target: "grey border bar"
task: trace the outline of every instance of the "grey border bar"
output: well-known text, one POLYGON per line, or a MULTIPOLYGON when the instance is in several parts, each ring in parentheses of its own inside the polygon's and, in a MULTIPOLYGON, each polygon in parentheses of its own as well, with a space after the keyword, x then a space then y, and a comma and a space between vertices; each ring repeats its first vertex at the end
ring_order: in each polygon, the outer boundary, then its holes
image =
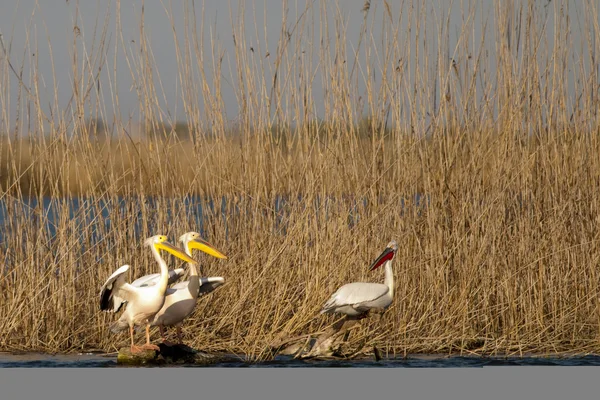
POLYGON ((499 367, 477 368, 268 368, 132 368, 0 369, 0 398, 5 399, 128 399, 140 398, 149 399, 303 399, 375 399, 379 398, 444 399, 598 399, 600 394, 600 367, 517 366, 499 367))

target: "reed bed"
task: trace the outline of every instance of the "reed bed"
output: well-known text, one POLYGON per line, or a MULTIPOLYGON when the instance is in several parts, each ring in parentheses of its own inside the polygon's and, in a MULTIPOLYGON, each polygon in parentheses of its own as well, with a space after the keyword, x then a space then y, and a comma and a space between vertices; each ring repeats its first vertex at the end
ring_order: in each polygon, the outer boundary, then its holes
MULTIPOLYGON (((113 350, 127 343, 127 335, 111 335, 107 326, 117 317, 99 311, 99 287, 121 264, 132 264, 132 279, 158 269, 142 241, 153 234, 167 234, 173 243, 185 231, 196 230, 230 258, 225 261, 198 255, 202 274, 224 276, 227 284, 199 302, 196 311, 183 327, 187 343, 198 348, 241 353, 255 359, 270 357, 269 348, 276 339, 324 331, 336 318, 317 314, 334 289, 349 281, 383 281, 383 272, 368 274, 366 268, 392 238, 400 244, 394 263, 396 290, 394 302, 381 320, 366 320, 350 334, 349 346, 376 345, 388 355, 424 352, 474 354, 569 352, 597 352, 600 348, 599 268, 600 150, 598 53, 600 36, 593 2, 585 2, 581 21, 567 19, 563 5, 496 1, 487 26, 492 52, 474 34, 475 6, 464 6, 462 27, 457 35, 445 15, 438 14, 434 32, 424 29, 428 3, 416 0, 393 6, 386 1, 365 3, 359 44, 349 45, 343 12, 332 3, 313 3, 295 17, 284 14, 278 42, 249 44, 247 20, 232 11, 231 24, 237 47, 225 66, 219 42, 202 36, 210 29, 199 6, 185 2, 187 19, 182 27, 172 21, 178 76, 158 76, 142 22, 136 44, 107 40, 112 20, 117 38, 120 31, 119 1, 90 46, 78 38, 85 26, 73 31, 72 99, 67 106, 57 101, 42 105, 40 66, 7 53, 5 42, 0 64, 3 137, 0 141, 1 228, 0 349, 55 351, 113 350), (108 56, 126 57, 139 99, 139 136, 132 135, 132 123, 118 113, 117 83, 108 56), (186 121, 168 120, 168 106, 160 106, 161 86, 179 82, 186 121), (234 88, 240 111, 234 125, 227 119, 221 94, 224 79, 234 88), (572 41, 574 28, 583 31, 581 43, 572 41), (10 83, 18 86, 18 99, 11 98, 10 83), (323 86, 323 98, 314 98, 314 87, 323 86), (17 123, 7 118, 16 106, 17 123)), ((253 4, 251 15, 263 12, 262 5, 253 4)))

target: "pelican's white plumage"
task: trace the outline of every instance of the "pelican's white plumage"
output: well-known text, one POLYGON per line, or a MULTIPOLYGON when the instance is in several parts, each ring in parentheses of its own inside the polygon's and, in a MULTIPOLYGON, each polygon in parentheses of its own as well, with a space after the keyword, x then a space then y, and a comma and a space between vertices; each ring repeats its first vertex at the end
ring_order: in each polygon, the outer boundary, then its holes
POLYGON ((373 308, 384 308, 391 303, 391 298, 389 288, 383 284, 360 282, 353 282, 340 287, 323 306, 321 313, 340 313, 352 316, 363 314, 373 308))
POLYGON ((168 282, 169 273, 166 263, 159 253, 159 249, 165 250, 189 263, 197 263, 193 259, 180 249, 167 242, 166 236, 156 235, 146 240, 144 244, 150 247, 153 254, 159 265, 161 271, 157 284, 149 286, 136 287, 126 282, 126 273, 129 269, 129 265, 122 266, 109 277, 102 287, 100 293, 100 309, 104 311, 115 312, 119 311, 123 303, 127 303, 124 311, 119 320, 110 327, 113 332, 117 332, 129 326, 131 339, 131 352, 138 352, 142 349, 159 349, 150 343, 149 329, 151 320, 163 305, 168 282), (133 334, 134 326, 146 324, 146 343, 140 347, 134 345, 133 334))
MULTIPOLYGON (((160 273, 155 273, 153 274, 145 275, 133 281, 130 285, 137 287, 149 286, 153 286, 157 284, 160 277, 160 273)), ((182 268, 177 268, 177 269, 169 271, 168 285, 172 284, 180 279, 184 274, 185 270, 182 268)))
MULTIPOLYGON (((174 285, 174 287, 167 289, 164 303, 161 309, 155 315, 151 323, 152 326, 158 326, 163 340, 165 342, 165 332, 164 328, 168 326, 176 326, 177 330, 177 337, 180 344, 182 342, 181 333, 181 327, 183 320, 189 316, 194 310, 199 295, 208 293, 220 286, 225 280, 221 277, 199 278, 195 265, 190 263, 188 264, 190 272, 189 280, 174 285)), ((191 257, 191 253, 192 249, 197 249, 218 258, 226 259, 227 257, 201 238, 197 232, 188 232, 179 238, 187 254, 191 257)))
POLYGON ((392 303, 394 291, 394 281, 392 267, 392 261, 398 248, 396 241, 391 241, 386 248, 381 254, 371 265, 369 269, 374 270, 385 263, 385 283, 355 282, 346 284, 340 287, 325 303, 320 313, 340 313, 351 317, 358 316, 362 316, 372 309, 386 309, 392 303))
MULTIPOLYGON (((156 285, 159 281, 161 274, 159 273, 155 273, 153 274, 145 275, 131 282, 130 285, 136 287, 148 287, 156 285)), ((172 284, 178 280, 184 275, 184 268, 177 268, 177 269, 169 271, 168 280, 168 285, 172 284)), ((125 278, 123 274, 129 269, 129 265, 124 265, 109 277, 106 284, 111 284, 113 280, 119 278, 124 280, 125 278)), ((113 296, 114 312, 118 312, 121 307, 126 304, 126 300, 113 296)), ((121 330, 115 327, 116 331, 121 330)))

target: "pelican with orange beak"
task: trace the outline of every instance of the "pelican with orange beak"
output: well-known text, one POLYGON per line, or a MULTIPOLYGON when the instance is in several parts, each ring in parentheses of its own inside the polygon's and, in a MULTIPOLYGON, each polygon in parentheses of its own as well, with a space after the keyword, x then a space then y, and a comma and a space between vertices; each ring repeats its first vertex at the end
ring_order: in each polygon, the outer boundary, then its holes
POLYGON ((371 309, 387 309, 392 302, 394 291, 394 280, 392 268, 392 263, 398 248, 396 241, 392 240, 385 249, 371 265, 368 270, 372 271, 378 268, 382 265, 385 265, 385 278, 384 283, 354 282, 343 285, 330 297, 324 305, 320 313, 339 313, 344 314, 350 317, 357 317, 361 318, 366 316, 371 309))
POLYGON ((164 250, 181 259, 191 264, 198 263, 181 249, 167 242, 167 237, 163 235, 156 235, 145 240, 144 244, 150 248, 160 268, 160 275, 158 281, 155 285, 138 287, 126 282, 125 273, 130 269, 129 265, 123 265, 112 274, 103 285, 100 292, 100 310, 116 313, 126 303, 125 310, 119 319, 110 328, 114 333, 129 327, 131 339, 131 353, 138 353, 144 349, 159 350, 158 346, 150 343, 149 327, 152 319, 164 304, 169 277, 169 272, 166 262, 160 255, 159 250, 164 250), (146 343, 141 346, 134 345, 134 325, 146 325, 146 343))

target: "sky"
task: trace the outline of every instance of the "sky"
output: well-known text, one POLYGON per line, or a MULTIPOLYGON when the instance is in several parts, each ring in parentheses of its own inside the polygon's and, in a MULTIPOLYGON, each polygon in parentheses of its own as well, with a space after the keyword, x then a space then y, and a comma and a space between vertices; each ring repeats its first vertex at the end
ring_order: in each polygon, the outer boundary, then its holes
MULTIPOLYGON (((108 17, 107 37, 109 41, 105 74, 113 74, 115 70, 118 85, 107 83, 107 77, 101 77, 102 89, 106 92, 118 90, 120 118, 130 118, 139 108, 139 99, 134 87, 126 58, 114 54, 115 43, 120 43, 120 51, 135 52, 139 47, 141 12, 144 5, 144 24, 149 43, 164 94, 160 94, 160 107, 175 120, 185 120, 181 99, 181 85, 178 79, 177 63, 171 18, 181 41, 186 18, 192 18, 189 5, 192 1, 147 0, 115 1, 87 0, 49 1, 21 0, 17 1, 1 0, 0 31, 3 45, 13 66, 17 69, 24 63, 24 83, 32 83, 30 64, 37 61, 42 103, 52 103, 56 98, 61 107, 67 107, 72 93, 72 56, 74 29, 79 32, 78 48, 82 57, 83 42, 88 53, 93 54, 93 46, 98 46, 99 40, 93 33, 101 31, 104 20, 108 17), (117 27, 117 14, 120 14, 122 38, 117 27)), ((210 48, 210 38, 216 39, 222 47, 226 75, 236 73, 232 30, 239 27, 236 17, 244 8, 246 36, 251 47, 274 53, 280 33, 283 11, 282 1, 195 1, 196 19, 204 36, 205 48, 210 48)), ((422 22, 424 29, 435 30, 449 11, 450 28, 450 48, 460 33, 462 21, 462 9, 471 5, 477 9, 472 40, 477 42, 482 34, 486 34, 486 46, 494 46, 494 32, 484 32, 484 21, 494 18, 494 0, 436 0, 415 0, 395 1, 389 0, 394 15, 400 15, 400 8, 425 4, 427 11, 422 22)), ((356 48, 359 39, 362 21, 364 0, 347 0, 327 3, 330 9, 340 11, 345 17, 349 49, 356 48)), ((0 109, 9 111, 9 115, 2 115, 3 124, 7 119, 13 122, 17 114, 18 82, 14 74, 10 72, 10 95, 1 97, 0 109)), ((230 75, 226 77, 222 92, 228 120, 236 120, 239 104, 229 80, 230 75)), ((546 22, 546 37, 551 39, 554 19, 552 12, 559 9, 551 0, 534 0, 545 15, 538 16, 546 22)), ((301 14, 310 0, 287 1, 288 17, 287 27, 291 27, 297 16, 301 14)), ((584 1, 564 1, 564 9, 574 22, 582 19, 584 1)), ((371 6, 371 17, 374 24, 383 19, 383 0, 373 0, 371 6)), ((317 81, 313 93, 320 113, 323 104, 321 86, 317 81)), ((315 1, 315 6, 308 13, 319 22, 319 1, 315 1)), ((5 53, 0 48, 0 72, 7 69, 5 53)), ((578 29, 573 29, 573 36, 576 43, 583 40, 578 29)), ((414 33, 403 32, 414 47, 414 33)), ((106 108, 106 115, 114 115, 112 105, 106 108)), ((437 50, 435 44, 431 48, 431 52, 437 50)), ((597 0, 591 0, 599 9, 597 0)), ((404 19, 399 25, 406 26, 404 19)))

